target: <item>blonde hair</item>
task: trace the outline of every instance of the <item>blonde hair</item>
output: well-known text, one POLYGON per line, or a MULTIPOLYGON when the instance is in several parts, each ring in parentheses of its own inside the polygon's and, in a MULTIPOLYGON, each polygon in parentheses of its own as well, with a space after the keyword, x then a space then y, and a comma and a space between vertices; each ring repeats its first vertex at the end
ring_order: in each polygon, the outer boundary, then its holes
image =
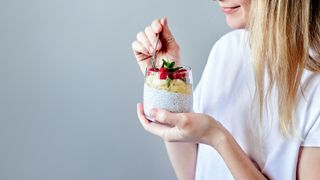
POLYGON ((272 89, 275 88, 278 95, 278 110, 280 131, 286 136, 295 134, 295 113, 296 109, 298 92, 301 88, 300 84, 302 75, 305 68, 315 72, 320 72, 320 5, 319 0, 252 0, 252 16, 250 24, 248 28, 250 32, 250 43, 252 50, 254 61, 254 68, 256 80, 256 96, 259 100, 260 120, 262 120, 262 112, 264 102, 270 94, 272 89), (265 71, 267 71, 269 78, 269 87, 265 96, 264 83, 265 71), (309 55, 312 50, 312 56, 309 55))

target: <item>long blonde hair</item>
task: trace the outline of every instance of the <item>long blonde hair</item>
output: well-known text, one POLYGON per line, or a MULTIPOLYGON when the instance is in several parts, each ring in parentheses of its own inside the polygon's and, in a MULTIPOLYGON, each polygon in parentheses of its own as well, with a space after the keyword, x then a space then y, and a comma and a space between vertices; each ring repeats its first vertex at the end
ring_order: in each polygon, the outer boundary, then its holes
POLYGON ((301 87, 300 85, 301 79, 304 69, 308 69, 315 72, 320 72, 320 5, 319 0, 252 0, 252 16, 250 24, 248 28, 250 33, 250 43, 252 50, 254 61, 254 66, 256 81, 256 96, 259 100, 260 120, 262 120, 263 103, 264 103, 274 87, 277 91, 278 97, 279 128, 282 134, 286 136, 294 134, 295 130, 295 113, 297 102, 297 94, 301 87), (264 83, 265 71, 267 71, 269 78, 269 88, 265 96, 264 83))

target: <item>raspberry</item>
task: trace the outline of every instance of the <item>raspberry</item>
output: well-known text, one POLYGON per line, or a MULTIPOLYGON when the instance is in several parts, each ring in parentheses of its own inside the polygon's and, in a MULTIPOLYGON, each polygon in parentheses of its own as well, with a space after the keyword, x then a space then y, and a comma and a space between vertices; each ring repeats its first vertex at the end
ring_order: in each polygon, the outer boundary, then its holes
POLYGON ((152 72, 158 72, 159 70, 160 69, 156 68, 155 69, 151 67, 150 68, 149 67, 147 71, 149 76, 151 73, 152 72))
POLYGON ((173 79, 180 79, 181 77, 180 73, 176 72, 173 74, 173 79))
POLYGON ((187 72, 186 71, 188 70, 184 69, 180 69, 176 71, 173 75, 173 79, 183 79, 187 76, 187 72))
POLYGON ((169 73, 168 69, 164 68, 160 68, 159 73, 159 77, 162 81, 163 80, 167 79, 169 73))

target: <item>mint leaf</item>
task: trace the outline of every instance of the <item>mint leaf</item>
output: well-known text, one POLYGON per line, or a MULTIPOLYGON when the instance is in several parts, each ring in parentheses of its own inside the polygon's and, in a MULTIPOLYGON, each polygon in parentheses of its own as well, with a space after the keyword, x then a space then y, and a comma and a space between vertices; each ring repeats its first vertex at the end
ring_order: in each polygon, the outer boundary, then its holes
POLYGON ((173 61, 171 62, 170 60, 162 59, 162 63, 163 61, 161 68, 165 68, 169 70, 170 72, 174 72, 182 68, 183 67, 175 67, 174 69, 175 63, 175 61, 173 61))
POLYGON ((168 77, 167 76, 166 83, 167 87, 169 87, 172 80, 168 77))
POLYGON ((162 67, 167 67, 167 63, 168 64, 166 60, 164 59, 162 59, 163 62, 161 67, 164 68, 162 67))
POLYGON ((169 62, 168 68, 171 69, 174 67, 175 63, 174 61, 170 63, 169 62))
POLYGON ((174 72, 182 68, 183 67, 178 67, 171 69, 172 72, 174 72))

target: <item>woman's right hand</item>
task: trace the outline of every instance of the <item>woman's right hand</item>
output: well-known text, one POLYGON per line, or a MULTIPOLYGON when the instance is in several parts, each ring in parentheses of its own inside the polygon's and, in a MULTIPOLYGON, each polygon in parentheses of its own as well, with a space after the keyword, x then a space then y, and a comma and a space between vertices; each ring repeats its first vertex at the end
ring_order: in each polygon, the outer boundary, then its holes
POLYGON ((161 19, 157 19, 153 21, 151 25, 146 27, 144 31, 137 34, 137 40, 132 43, 132 47, 134 54, 142 72, 145 73, 146 68, 151 66, 151 59, 157 39, 157 35, 159 34, 159 43, 156 50, 157 52, 157 58, 156 62, 161 64, 161 59, 166 58, 176 62, 176 64, 180 64, 180 49, 168 26, 166 17, 161 19))

